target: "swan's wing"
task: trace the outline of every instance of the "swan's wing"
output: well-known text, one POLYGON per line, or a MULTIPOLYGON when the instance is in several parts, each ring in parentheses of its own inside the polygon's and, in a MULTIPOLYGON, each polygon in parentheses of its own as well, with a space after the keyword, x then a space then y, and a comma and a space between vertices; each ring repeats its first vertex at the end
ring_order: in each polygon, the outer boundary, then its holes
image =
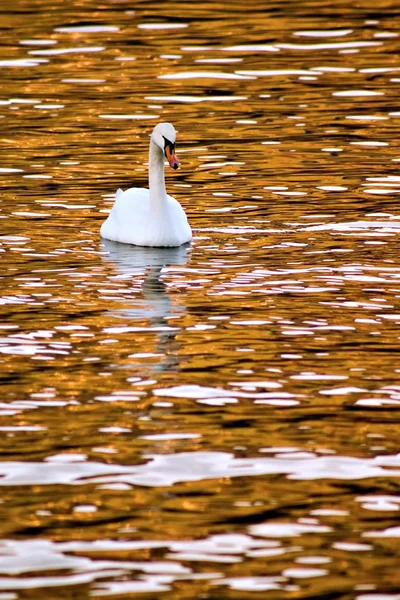
POLYGON ((137 232, 142 232, 147 229, 149 205, 149 191, 144 188, 131 188, 125 191, 119 189, 116 193, 114 205, 107 219, 103 224, 100 231, 102 237, 111 240, 120 242, 131 243, 131 240, 136 238, 137 232))
POLYGON ((112 212, 128 218, 131 222, 134 217, 148 212, 149 206, 149 190, 144 188, 130 188, 124 191, 118 190, 116 194, 115 201, 112 212))

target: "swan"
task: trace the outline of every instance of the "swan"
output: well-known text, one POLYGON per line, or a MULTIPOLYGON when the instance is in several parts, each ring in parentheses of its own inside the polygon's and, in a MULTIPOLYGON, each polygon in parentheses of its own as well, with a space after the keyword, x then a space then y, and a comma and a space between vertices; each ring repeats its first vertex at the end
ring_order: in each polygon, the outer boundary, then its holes
POLYGON ((192 240, 192 232, 185 213, 178 201, 166 193, 164 174, 164 154, 169 164, 175 170, 180 166, 175 151, 176 131, 171 123, 160 123, 155 126, 150 138, 149 157, 149 189, 143 188, 130 188, 123 192, 120 188, 116 193, 114 205, 108 217, 101 227, 100 236, 112 241, 140 246, 167 247, 177 247, 192 240))

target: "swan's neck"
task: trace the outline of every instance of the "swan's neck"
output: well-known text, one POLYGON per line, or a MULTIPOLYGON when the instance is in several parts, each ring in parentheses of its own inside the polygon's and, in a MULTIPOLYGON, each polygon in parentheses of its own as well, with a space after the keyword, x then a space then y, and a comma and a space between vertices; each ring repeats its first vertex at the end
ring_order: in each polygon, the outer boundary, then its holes
POLYGON ((157 144, 151 139, 149 151, 149 182, 150 204, 153 209, 161 208, 166 203, 167 197, 165 185, 164 168, 164 154, 157 144))

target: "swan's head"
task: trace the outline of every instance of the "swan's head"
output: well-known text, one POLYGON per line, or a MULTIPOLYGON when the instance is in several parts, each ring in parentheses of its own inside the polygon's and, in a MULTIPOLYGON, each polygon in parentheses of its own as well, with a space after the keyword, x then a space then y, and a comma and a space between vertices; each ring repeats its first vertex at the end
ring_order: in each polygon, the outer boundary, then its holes
POLYGON ((172 124, 165 122, 163 123, 159 123, 154 129, 151 136, 152 141, 161 149, 167 159, 169 164, 173 169, 177 169, 179 166, 179 162, 175 152, 176 132, 172 124))

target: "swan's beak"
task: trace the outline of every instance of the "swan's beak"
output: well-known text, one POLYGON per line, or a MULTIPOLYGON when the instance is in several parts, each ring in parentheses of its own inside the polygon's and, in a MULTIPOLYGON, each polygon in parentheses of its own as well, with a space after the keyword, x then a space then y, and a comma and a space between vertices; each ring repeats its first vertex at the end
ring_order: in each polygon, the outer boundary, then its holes
POLYGON ((178 159, 176 155, 174 146, 167 144, 165 148, 165 155, 167 159, 170 166, 175 170, 179 167, 179 163, 178 159))

